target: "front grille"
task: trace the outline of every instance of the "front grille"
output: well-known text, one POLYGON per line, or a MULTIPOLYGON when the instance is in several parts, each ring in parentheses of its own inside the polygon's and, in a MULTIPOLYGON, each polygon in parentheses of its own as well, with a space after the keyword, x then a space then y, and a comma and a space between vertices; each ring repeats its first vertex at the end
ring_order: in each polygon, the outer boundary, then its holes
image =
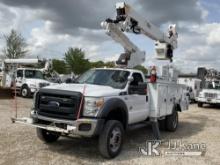
POLYGON ((40 83, 39 86, 39 88, 41 88, 51 85, 48 83, 40 83))
POLYGON ((63 90, 47 89, 41 88, 43 89, 40 89, 36 96, 36 104, 35 106, 39 115, 56 118, 62 119, 75 120, 77 116, 79 109, 81 98, 82 97, 81 93, 77 92, 63 91, 63 90))
POLYGON ((215 93, 205 93, 205 97, 210 98, 217 98, 217 94, 215 93))

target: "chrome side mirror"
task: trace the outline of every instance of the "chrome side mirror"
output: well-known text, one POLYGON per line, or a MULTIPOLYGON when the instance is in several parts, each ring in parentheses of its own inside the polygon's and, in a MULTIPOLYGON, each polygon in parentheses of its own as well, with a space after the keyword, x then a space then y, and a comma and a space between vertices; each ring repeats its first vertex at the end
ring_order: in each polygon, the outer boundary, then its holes
POLYGON ((131 76, 129 77, 128 78, 128 82, 131 82, 135 79, 131 76))

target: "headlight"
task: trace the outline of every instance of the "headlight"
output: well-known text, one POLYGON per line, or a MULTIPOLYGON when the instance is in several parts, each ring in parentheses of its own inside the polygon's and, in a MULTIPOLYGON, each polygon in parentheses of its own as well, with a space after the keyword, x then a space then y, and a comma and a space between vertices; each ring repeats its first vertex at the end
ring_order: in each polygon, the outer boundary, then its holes
POLYGON ((35 92, 33 96, 33 100, 32 109, 35 109, 36 97, 36 96, 38 92, 35 92))
POLYGON ((36 88, 38 87, 34 84, 30 84, 30 88, 36 88))
POLYGON ((85 100, 83 114, 85 116, 95 116, 97 115, 99 110, 103 107, 104 103, 104 98, 89 97, 85 97, 85 100))

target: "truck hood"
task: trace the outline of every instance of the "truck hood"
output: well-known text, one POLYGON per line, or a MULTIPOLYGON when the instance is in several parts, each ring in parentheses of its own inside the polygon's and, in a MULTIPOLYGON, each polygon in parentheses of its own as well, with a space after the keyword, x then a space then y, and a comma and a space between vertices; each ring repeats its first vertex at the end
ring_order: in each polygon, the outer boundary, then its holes
POLYGON ((56 83, 52 83, 46 80, 42 79, 30 79, 26 78, 26 82, 29 84, 33 84, 37 86, 41 83, 46 83, 52 85, 56 83))
POLYGON ((48 89, 53 89, 71 91, 79 92, 83 93, 84 85, 85 87, 84 95, 87 96, 99 97, 114 96, 119 95, 119 93, 123 90, 113 88, 108 86, 95 85, 89 84, 66 84, 64 83, 62 84, 50 86, 44 87, 48 89))

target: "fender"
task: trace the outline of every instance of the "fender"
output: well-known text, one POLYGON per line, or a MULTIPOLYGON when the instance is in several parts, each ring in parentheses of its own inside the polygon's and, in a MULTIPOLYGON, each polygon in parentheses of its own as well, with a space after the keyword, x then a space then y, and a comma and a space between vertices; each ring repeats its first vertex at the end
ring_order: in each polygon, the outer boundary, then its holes
POLYGON ((118 98, 112 98, 108 100, 107 100, 104 105, 102 109, 101 108, 99 115, 98 113, 98 117, 103 118, 107 118, 108 114, 112 111, 118 109, 120 109, 122 111, 123 115, 124 118, 125 116, 125 123, 123 123, 125 127, 126 128, 128 124, 128 110, 126 105, 122 99, 118 98))

